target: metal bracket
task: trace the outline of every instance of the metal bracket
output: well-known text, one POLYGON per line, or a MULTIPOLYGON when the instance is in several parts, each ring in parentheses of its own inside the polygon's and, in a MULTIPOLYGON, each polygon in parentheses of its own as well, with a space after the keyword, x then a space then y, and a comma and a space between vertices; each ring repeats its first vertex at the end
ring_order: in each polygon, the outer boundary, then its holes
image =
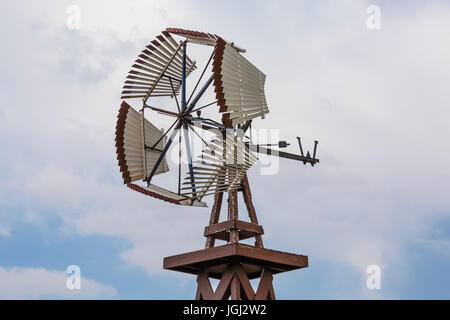
POLYGON ((303 157, 307 159, 311 159, 313 161, 300 160, 304 163, 302 164, 306 164, 308 161, 313 167, 318 161, 318 159, 316 159, 317 148, 318 142, 317 140, 314 140, 314 145, 313 154, 312 158, 309 151, 307 151, 306 156, 304 154, 300 137, 297 137, 298 143, 299 143, 300 153, 301 157, 303 157))

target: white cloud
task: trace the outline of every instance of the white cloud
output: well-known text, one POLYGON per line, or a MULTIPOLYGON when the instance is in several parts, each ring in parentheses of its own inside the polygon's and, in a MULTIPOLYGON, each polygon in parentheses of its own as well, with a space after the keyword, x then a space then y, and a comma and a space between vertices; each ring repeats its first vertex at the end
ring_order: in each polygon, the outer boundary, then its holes
POLYGON ((1 237, 5 237, 5 238, 10 236, 10 227, 4 224, 0 224, 0 235, 1 237))
POLYGON ((448 240, 444 240, 424 239, 420 239, 419 238, 418 243, 431 248, 432 251, 439 255, 450 257, 450 241, 448 240))
POLYGON ((114 288, 83 277, 81 279, 81 289, 69 290, 66 285, 67 273, 54 270, 49 270, 42 268, 23 268, 19 267, 7 268, 0 267, 0 299, 39 299, 52 298, 75 299, 111 298, 118 294, 114 288))

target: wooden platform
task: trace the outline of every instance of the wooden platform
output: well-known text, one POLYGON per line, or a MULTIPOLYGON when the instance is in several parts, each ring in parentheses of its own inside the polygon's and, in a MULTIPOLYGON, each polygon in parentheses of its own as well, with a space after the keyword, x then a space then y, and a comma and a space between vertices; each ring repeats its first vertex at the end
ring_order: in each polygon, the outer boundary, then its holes
POLYGON ((165 269, 198 275, 202 271, 207 270, 210 278, 220 279, 229 264, 237 263, 241 264, 249 279, 259 278, 261 275, 263 268, 269 268, 274 274, 308 267, 308 256, 283 252, 264 248, 260 248, 240 243, 234 243, 181 254, 164 258, 163 267, 165 269))

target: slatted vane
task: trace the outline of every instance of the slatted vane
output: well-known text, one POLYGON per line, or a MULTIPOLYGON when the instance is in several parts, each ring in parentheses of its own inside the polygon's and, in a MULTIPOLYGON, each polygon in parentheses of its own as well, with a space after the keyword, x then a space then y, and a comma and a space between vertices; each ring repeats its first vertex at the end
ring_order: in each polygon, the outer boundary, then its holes
MULTIPOLYGON (((175 41, 168 31, 163 31, 161 35, 157 36, 141 53, 135 61, 127 77, 122 93, 122 99, 135 98, 144 98, 160 96, 168 96, 172 97, 178 94, 180 90, 182 79, 182 62, 183 56, 181 48, 181 44, 175 41)), ((186 76, 189 76, 196 67, 196 63, 186 56, 186 76)))
POLYGON ((222 113, 222 121, 226 127, 233 127, 238 124, 242 124, 249 120, 259 117, 263 118, 269 111, 266 100, 264 89, 266 76, 257 68, 237 51, 233 46, 222 39, 218 39, 216 45, 215 54, 213 60, 214 85, 218 103, 220 107, 219 112, 222 113))
MULTIPOLYGON (((160 153, 159 149, 162 149, 166 142, 166 137, 161 138, 164 132, 156 127, 146 119, 142 118, 144 116, 126 103, 126 102, 122 102, 119 112, 116 128, 116 149, 117 157, 121 173, 125 184, 144 179, 149 171, 153 168, 160 153), (145 146, 152 146, 157 142, 155 149, 151 149, 145 146)), ((157 175, 169 171, 165 156, 163 160, 156 172, 157 175)))
POLYGON ((186 182, 183 183, 182 194, 200 199, 204 196, 218 192, 228 191, 238 189, 248 169, 256 162, 257 158, 237 137, 228 133, 224 139, 219 133, 202 151, 202 153, 194 163, 193 170, 194 181, 192 182, 190 174, 185 178, 186 182))
POLYGON ((179 28, 166 28, 166 32, 186 37, 190 42, 201 44, 210 45, 214 46, 216 44, 216 40, 220 37, 214 34, 196 31, 192 30, 188 30, 179 28))
POLYGON ((150 184, 149 186, 140 186, 136 184, 130 183, 126 185, 131 189, 138 192, 143 194, 149 196, 168 202, 180 205, 206 207, 206 203, 180 195, 164 188, 154 185, 150 184))

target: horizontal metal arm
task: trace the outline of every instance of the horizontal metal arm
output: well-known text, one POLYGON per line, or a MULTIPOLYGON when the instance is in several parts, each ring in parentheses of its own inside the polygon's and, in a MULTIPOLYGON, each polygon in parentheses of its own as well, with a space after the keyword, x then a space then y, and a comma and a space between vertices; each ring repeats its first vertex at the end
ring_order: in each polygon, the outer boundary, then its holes
POLYGON ((267 147, 274 146, 280 148, 285 148, 289 146, 291 144, 286 141, 280 141, 277 143, 260 144, 254 145, 255 146, 261 147, 259 146, 267 147))

